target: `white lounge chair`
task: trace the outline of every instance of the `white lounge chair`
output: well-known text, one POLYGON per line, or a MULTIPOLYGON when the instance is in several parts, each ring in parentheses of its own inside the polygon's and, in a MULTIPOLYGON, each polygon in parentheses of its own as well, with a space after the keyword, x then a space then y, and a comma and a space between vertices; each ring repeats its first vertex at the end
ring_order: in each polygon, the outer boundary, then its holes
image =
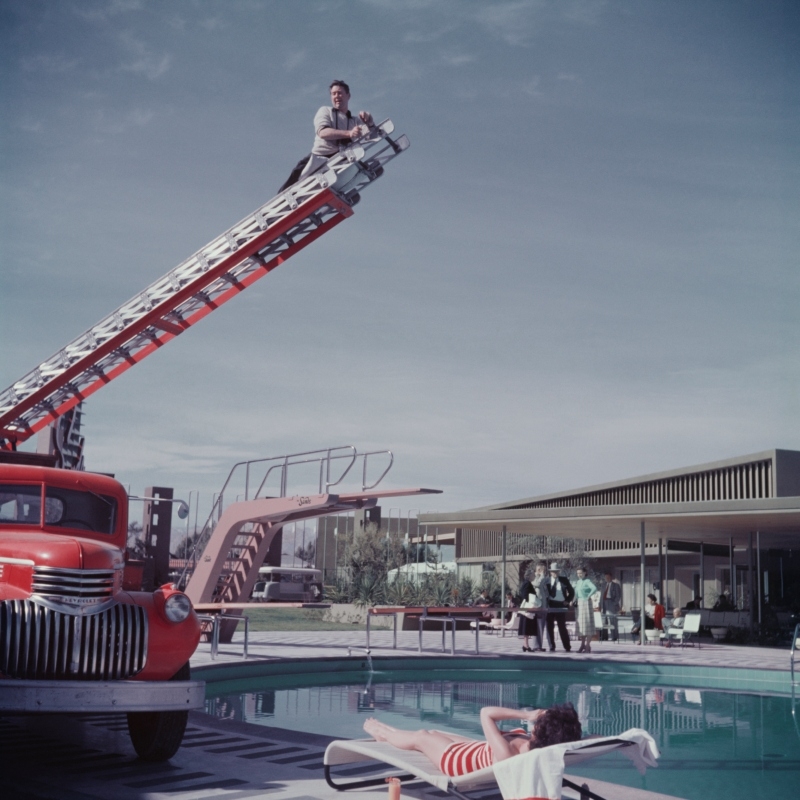
POLYGON ((534 750, 502 761, 490 767, 458 777, 447 777, 421 753, 401 750, 389 744, 368 739, 335 741, 329 744, 324 757, 324 772, 327 783, 338 791, 381 785, 389 775, 384 770, 379 777, 352 779, 353 769, 346 770, 348 782, 336 782, 343 776, 332 774, 332 768, 372 761, 401 770, 401 774, 391 775, 404 781, 421 780, 462 800, 470 800, 463 792, 497 786, 505 800, 518 800, 522 798, 560 798, 562 787, 567 786, 597 800, 605 800, 587 789, 564 778, 565 768, 613 751, 618 751, 627 756, 642 774, 650 767, 655 767, 659 752, 654 739, 643 729, 631 729, 618 736, 591 738, 534 750))
POLYGON ((488 621, 474 621, 470 622, 470 628, 474 630, 475 626, 478 625, 480 629, 489 633, 493 633, 499 631, 517 631, 519 625, 517 612, 513 612, 509 620, 504 624, 500 618, 494 618, 488 621))
MULTIPOLYGON (((701 613, 687 613, 684 618, 684 622, 681 628, 670 627, 667 631, 667 640, 668 644, 680 642, 682 648, 688 643, 690 646, 694 646, 694 642, 689 640, 699 634, 701 619, 701 613)), ((699 640, 697 642, 698 649, 700 649, 699 640)))

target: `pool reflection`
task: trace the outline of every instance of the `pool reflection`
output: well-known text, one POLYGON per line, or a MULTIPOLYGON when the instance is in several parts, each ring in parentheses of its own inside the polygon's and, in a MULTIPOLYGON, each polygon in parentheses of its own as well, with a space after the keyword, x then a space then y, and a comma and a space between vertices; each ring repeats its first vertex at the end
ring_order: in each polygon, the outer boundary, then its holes
POLYGON ((376 674, 370 683, 345 683, 329 686, 274 688, 247 686, 248 690, 208 699, 206 711, 211 715, 274 727, 327 734, 339 738, 363 737, 363 718, 374 713, 389 724, 405 728, 438 728, 481 738, 478 710, 483 706, 544 707, 569 701, 576 707, 587 734, 612 735, 633 727, 644 728, 654 736, 662 752, 660 767, 642 779, 621 760, 608 759, 604 766, 578 771, 582 774, 686 797, 701 797, 705 800, 780 796, 784 788, 792 797, 800 774, 800 739, 796 698, 695 688, 637 685, 592 676, 591 682, 565 681, 563 674, 537 674, 535 681, 508 680, 506 675, 489 680, 447 679, 426 681, 390 680, 391 674, 376 674))

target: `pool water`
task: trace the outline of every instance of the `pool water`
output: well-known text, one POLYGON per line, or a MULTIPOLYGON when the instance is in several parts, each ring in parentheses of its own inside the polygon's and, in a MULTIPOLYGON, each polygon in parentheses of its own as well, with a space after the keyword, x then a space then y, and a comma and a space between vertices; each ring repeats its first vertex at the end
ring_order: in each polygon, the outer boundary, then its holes
POLYGON ((527 673, 516 670, 447 670, 426 672, 427 680, 419 682, 420 672, 351 673, 315 676, 261 678, 224 688, 226 693, 217 695, 211 683, 205 709, 209 714, 267 726, 325 734, 338 738, 363 738, 362 722, 373 715, 390 724, 404 729, 435 728, 482 738, 478 714, 483 705, 539 708, 569 701, 577 708, 585 734, 612 735, 636 726, 651 732, 661 751, 659 766, 641 777, 624 757, 614 754, 570 770, 575 774, 697 800, 752 800, 756 798, 790 798, 800 796, 800 698, 686 687, 653 686, 651 680, 636 683, 636 678, 543 672, 527 673), (316 685, 302 685, 304 679, 316 685))

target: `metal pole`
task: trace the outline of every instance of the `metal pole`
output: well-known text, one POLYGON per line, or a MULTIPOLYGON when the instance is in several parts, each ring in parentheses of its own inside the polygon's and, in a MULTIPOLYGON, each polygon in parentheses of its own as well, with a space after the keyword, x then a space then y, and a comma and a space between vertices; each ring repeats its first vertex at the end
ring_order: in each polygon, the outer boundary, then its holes
POLYGON ((736 594, 735 568, 734 561, 734 550, 733 537, 729 537, 729 563, 730 589, 731 601, 734 607, 738 607, 737 603, 736 594))
POLYGON ((640 521, 640 564, 641 596, 640 629, 640 642, 644 647, 645 641, 645 612, 646 598, 645 575, 646 570, 645 565, 645 520, 640 521))
POLYGON ((338 580, 339 576, 338 569, 338 514, 337 517, 337 524, 334 528, 334 533, 333 531, 334 539, 334 579, 338 580))
POLYGON ((664 601, 665 609, 669 609, 669 581, 668 558, 668 550, 669 540, 667 539, 665 543, 664 556, 665 589, 665 599, 664 601))
POLYGON ((749 603, 749 619, 750 633, 752 634, 754 629, 755 621, 754 588, 753 571, 754 571, 753 562, 753 533, 749 531, 748 538, 748 581, 749 603))
POLYGON ((756 531, 756 548, 757 570, 758 611, 758 623, 760 628, 762 624, 762 586, 761 563, 760 540, 760 531, 756 531))
POLYGON ((323 584, 325 580, 325 575, 327 564, 327 526, 328 518, 327 515, 324 519, 323 538, 323 549, 322 568, 322 572, 323 584))
POLYGON ((185 540, 185 554, 184 561, 188 560, 188 553, 189 531, 191 515, 191 511, 192 491, 189 491, 189 500, 188 504, 189 508, 189 512, 187 515, 186 529, 185 540))
POLYGON ((704 571, 704 543, 700 542, 700 573, 699 596, 702 602, 701 603, 700 608, 705 607, 704 602, 705 604, 704 571))
POLYGON ((506 590, 506 570, 507 548, 507 525, 502 525, 502 561, 501 584, 501 618, 503 625, 505 621, 504 617, 506 590))
POLYGON ((664 584, 664 568, 662 550, 662 538, 659 536, 658 543, 658 558, 659 580, 659 589, 660 601, 666 608, 664 584))

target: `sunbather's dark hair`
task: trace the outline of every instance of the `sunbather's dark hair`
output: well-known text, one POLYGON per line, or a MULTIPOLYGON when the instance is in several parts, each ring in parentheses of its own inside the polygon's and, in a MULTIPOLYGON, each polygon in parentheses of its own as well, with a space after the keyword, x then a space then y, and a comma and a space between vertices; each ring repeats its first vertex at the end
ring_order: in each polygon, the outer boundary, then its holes
POLYGON ((577 741, 582 738, 582 727, 576 711, 571 703, 566 703, 562 705, 555 705, 542 714, 536 719, 531 736, 532 742, 532 748, 540 748, 555 744, 577 741))

